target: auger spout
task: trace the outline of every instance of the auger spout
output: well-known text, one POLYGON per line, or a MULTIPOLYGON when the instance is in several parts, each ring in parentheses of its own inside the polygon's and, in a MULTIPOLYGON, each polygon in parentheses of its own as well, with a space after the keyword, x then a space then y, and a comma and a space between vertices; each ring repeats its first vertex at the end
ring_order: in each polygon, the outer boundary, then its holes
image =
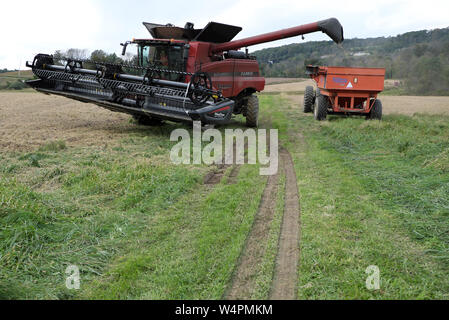
POLYGON ((250 46, 274 41, 311 33, 321 31, 329 36, 334 41, 338 44, 344 41, 343 28, 340 23, 336 18, 331 18, 329 19, 312 23, 295 27, 269 33, 234 41, 212 45, 211 51, 213 54, 232 50, 236 50, 250 46))

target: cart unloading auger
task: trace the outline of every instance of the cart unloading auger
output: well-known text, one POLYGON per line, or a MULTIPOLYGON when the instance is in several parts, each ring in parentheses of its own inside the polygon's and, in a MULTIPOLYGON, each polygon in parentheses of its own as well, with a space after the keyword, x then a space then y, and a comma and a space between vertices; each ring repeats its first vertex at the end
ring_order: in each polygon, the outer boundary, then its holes
POLYGON ((233 114, 243 114, 247 119, 247 125, 253 127, 258 125, 258 101, 254 93, 263 91, 266 80, 260 76, 258 61, 246 52, 235 51, 245 47, 320 31, 324 32, 337 43, 343 42, 343 29, 336 18, 326 20, 244 39, 231 41, 243 28, 212 22, 203 29, 194 29, 193 24, 189 23, 183 28, 166 25, 144 23, 154 39, 136 39, 124 44, 124 54, 129 43, 137 44, 139 65, 113 64, 96 61, 71 59, 42 54, 37 55, 31 63, 27 61, 27 67, 31 67, 38 80, 27 81, 28 85, 43 93, 60 95, 83 102, 93 103, 113 111, 128 113, 139 119, 186 121, 200 120, 204 123, 213 124, 227 123, 233 114))

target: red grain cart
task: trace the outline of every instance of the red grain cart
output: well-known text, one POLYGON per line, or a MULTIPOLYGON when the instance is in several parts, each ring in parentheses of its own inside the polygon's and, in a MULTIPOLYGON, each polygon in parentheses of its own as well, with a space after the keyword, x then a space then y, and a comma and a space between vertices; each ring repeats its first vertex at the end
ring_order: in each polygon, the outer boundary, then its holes
POLYGON ((360 115, 365 116, 369 119, 382 119, 382 105, 381 101, 377 99, 378 94, 384 90, 385 73, 385 69, 377 68, 360 68, 338 67, 307 66, 307 73, 317 84, 317 90, 310 86, 306 88, 304 99, 304 113, 314 112, 315 119, 319 121, 325 120, 328 114, 355 115, 360 115))

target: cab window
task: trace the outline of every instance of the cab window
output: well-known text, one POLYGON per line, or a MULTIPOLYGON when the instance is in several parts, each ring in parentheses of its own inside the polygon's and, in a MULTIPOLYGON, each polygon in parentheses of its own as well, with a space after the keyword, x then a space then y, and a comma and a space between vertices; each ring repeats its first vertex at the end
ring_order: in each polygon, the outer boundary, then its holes
POLYGON ((144 46, 139 48, 141 49, 140 55, 141 59, 140 63, 142 67, 147 67, 149 66, 150 56, 150 47, 148 46, 144 46))
MULTIPOLYGON (((165 69, 179 71, 185 71, 184 48, 183 46, 159 46, 141 45, 139 48, 140 65, 144 67, 153 67, 159 69, 165 69)), ((162 75, 164 79, 176 81, 182 81, 180 75, 165 73, 167 74, 162 75)))

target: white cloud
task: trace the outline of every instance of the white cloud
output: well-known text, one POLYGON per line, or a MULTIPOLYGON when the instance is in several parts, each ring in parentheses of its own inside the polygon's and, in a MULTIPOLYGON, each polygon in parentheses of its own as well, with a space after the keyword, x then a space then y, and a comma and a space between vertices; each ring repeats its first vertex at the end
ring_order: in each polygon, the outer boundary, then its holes
MULTIPOLYGON (((46 0, 35 1, 16 0, 0 2, 0 11, 2 15, 0 22, 0 67, 18 68, 19 61, 31 60, 37 52, 51 53, 58 49, 67 49, 73 47, 92 50, 97 49, 120 52, 119 42, 136 37, 150 37, 140 22, 145 21, 164 23, 170 22, 182 26, 188 21, 194 22, 197 27, 203 27, 210 21, 214 21, 242 26, 244 31, 237 38, 246 37, 333 17, 338 18, 344 27, 346 38, 360 38, 397 35, 408 31, 448 27, 449 1, 439 0, 379 0, 373 1, 351 0, 311 0, 307 1, 289 0, 226 0, 218 1, 172 0, 168 1, 118 0, 88 0, 68 1, 46 0)), ((272 43, 251 47, 252 51, 261 48, 303 41, 298 37, 272 43)), ((329 39, 325 35, 318 33, 306 35, 306 41, 329 39)))
POLYGON ((31 60, 38 53, 50 53, 57 49, 63 49, 73 47, 86 48, 95 47, 95 42, 102 24, 101 17, 94 3, 88 0, 78 0, 72 3, 54 0, 27 1, 21 0, 3 1, 1 7, 2 17, 0 21, 1 36, 0 41, 2 56, 0 60, 0 67, 18 68, 21 60, 23 66, 26 60, 31 60))

